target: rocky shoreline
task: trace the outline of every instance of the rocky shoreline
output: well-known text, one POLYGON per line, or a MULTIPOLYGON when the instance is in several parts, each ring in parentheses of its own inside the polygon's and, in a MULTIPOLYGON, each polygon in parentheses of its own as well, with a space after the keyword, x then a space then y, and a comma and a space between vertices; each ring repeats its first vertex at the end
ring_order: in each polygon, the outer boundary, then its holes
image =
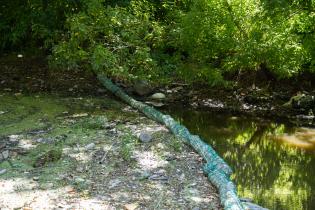
MULTIPOLYGON (((144 80, 139 80, 132 84, 126 84, 122 82, 117 82, 128 94, 141 101, 157 107, 178 106, 184 106, 193 109, 205 110, 221 112, 230 112, 237 115, 247 115, 265 118, 277 121, 281 121, 300 126, 315 126, 315 92, 309 87, 307 92, 303 88, 291 87, 289 84, 287 88, 270 87, 263 84, 259 85, 243 85, 227 88, 212 88, 205 86, 193 86, 182 83, 175 83, 165 86, 160 87, 156 86, 151 86, 149 82, 144 80)), ((0 89, 7 92, 17 95, 21 94, 46 93, 51 93, 66 96, 112 96, 102 86, 97 80, 94 75, 83 71, 72 72, 57 70, 49 70, 46 61, 36 57, 18 59, 9 57, 0 60, 1 69, 0 82, 0 89)))

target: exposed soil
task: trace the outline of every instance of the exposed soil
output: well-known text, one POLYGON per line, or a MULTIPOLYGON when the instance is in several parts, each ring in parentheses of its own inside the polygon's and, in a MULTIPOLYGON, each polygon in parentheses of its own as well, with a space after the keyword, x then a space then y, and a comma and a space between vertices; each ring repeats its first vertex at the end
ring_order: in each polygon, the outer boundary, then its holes
MULTIPOLYGON (((59 90, 58 86, 65 81, 43 81, 56 85, 56 94, 51 93, 46 95, 48 91, 37 86, 39 77, 26 71, 22 73, 13 70, 17 67, 10 70, 14 75, 19 76, 21 84, 15 87, 19 82, 9 80, 9 70, 1 76, 7 75, 4 84, 10 84, 0 94, 0 153, 0 209, 147 209, 221 209, 217 190, 209 182, 202 172, 203 161, 193 150, 171 134, 162 126, 150 120, 131 108, 108 97, 93 97, 92 88, 89 96, 84 96, 89 90, 59 90), (139 140, 139 134, 145 132, 153 137, 149 142, 144 143, 139 140), (35 89, 24 89, 28 80, 35 89), (69 92, 73 97, 65 96, 69 92)), ((74 85, 69 82, 62 87, 70 87, 74 85)), ((103 91, 94 95, 105 95, 103 91)), ((55 74, 62 76, 62 71, 55 74)), ((92 80, 84 79, 84 83, 92 80)))
MULTIPOLYGON (((199 109, 223 112, 232 112, 237 115, 250 115, 272 119, 278 121, 290 122, 300 126, 314 126, 315 98, 315 92, 313 88, 313 78, 306 79, 307 74, 300 75, 297 80, 277 80, 266 72, 260 72, 256 73, 245 73, 236 76, 242 78, 235 87, 225 88, 212 88, 204 86, 192 86, 175 83, 167 86, 154 88, 153 92, 161 92, 166 94, 166 99, 157 103, 167 106, 188 106, 194 109, 199 109), (289 102, 292 97, 302 95, 313 98, 311 102, 308 106, 294 106, 291 104, 283 106, 289 102)), ((25 57, 17 59, 15 54, 0 59, 0 66, 1 70, 0 81, 0 89, 17 94, 41 93, 39 92, 52 93, 67 96, 103 96, 112 97, 102 86, 96 79, 94 74, 84 71, 50 70, 47 65, 47 61, 43 58, 33 57, 25 57)), ((147 96, 136 96, 131 85, 121 85, 130 94, 139 100, 146 101, 148 100, 147 96)))

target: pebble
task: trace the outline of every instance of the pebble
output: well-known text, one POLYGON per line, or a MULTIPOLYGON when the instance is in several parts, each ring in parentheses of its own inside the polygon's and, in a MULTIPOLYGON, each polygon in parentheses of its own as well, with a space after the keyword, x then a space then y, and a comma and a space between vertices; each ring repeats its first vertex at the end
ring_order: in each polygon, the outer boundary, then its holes
POLYGON ((152 137, 149 133, 145 132, 141 132, 139 136, 139 140, 144 143, 150 142, 152 139, 152 137))
POLYGON ((4 152, 3 150, 1 157, 0 158, 3 159, 7 159, 9 156, 9 152, 10 151, 6 150, 4 152))
POLYGON ((86 151, 87 150, 91 150, 94 149, 96 145, 94 144, 96 143, 91 143, 85 146, 86 151))
POLYGON ((19 137, 19 135, 10 135, 9 137, 9 141, 17 141, 19 137))
POLYGON ((0 175, 4 174, 8 171, 6 169, 0 169, 0 175))
POLYGON ((122 182, 120 180, 116 179, 115 180, 111 180, 109 184, 110 186, 107 188, 111 189, 116 187, 122 182))
POLYGON ((168 177, 163 175, 157 174, 153 174, 155 175, 152 175, 148 178, 151 180, 157 180, 166 181, 170 178, 168 177))
POLYGON ((124 205, 124 209, 127 210, 133 210, 137 209, 139 205, 137 204, 139 203, 130 203, 132 204, 128 204, 124 205))
POLYGON ((33 177, 33 181, 39 181, 39 177, 33 177))

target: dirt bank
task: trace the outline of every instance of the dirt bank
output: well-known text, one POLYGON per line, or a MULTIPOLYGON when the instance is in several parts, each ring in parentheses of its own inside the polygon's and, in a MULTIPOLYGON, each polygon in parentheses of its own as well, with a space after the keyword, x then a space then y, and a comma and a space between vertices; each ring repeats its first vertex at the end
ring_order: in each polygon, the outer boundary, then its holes
POLYGON ((221 209, 217 191, 209 182, 202 172, 202 160, 190 147, 185 145, 171 134, 162 126, 144 117, 138 112, 123 104, 105 97, 62 97, 37 94, 36 97, 20 95, 5 92, 0 94, 0 108, 3 112, 0 117, 2 128, 0 135, 0 149, 2 156, 0 160, 0 209, 7 209, 106 209, 221 209), (150 137, 141 141, 140 134, 150 137))

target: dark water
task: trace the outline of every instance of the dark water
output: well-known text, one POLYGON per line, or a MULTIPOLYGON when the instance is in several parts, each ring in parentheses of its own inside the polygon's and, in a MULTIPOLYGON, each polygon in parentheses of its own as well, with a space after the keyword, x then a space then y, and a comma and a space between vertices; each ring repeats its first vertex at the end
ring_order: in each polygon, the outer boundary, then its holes
POLYGON ((168 110, 169 113, 180 121, 190 129, 192 133, 200 135, 206 141, 215 148, 218 153, 225 159, 235 172, 233 178, 237 186, 240 197, 252 198, 257 203, 270 209, 279 210, 315 210, 315 129, 303 128, 297 128, 284 124, 254 119, 236 117, 228 114, 194 111, 176 108, 168 110))

